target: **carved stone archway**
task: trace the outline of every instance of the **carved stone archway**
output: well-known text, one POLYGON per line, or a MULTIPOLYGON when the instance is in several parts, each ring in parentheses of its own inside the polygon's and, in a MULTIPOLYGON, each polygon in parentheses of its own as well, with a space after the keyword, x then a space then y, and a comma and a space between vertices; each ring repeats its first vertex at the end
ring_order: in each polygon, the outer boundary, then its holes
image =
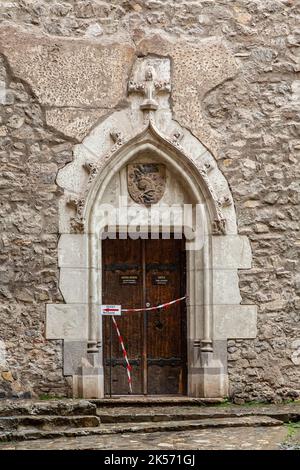
POLYGON ((251 268, 251 252, 248 239, 237 234, 236 218, 233 201, 228 185, 210 152, 186 129, 173 120, 168 98, 171 89, 169 59, 149 58, 137 59, 128 88, 130 95, 130 107, 113 114, 95 128, 74 151, 74 161, 59 171, 57 182, 65 191, 60 203, 60 233, 59 248, 60 288, 66 304, 48 304, 47 309, 46 338, 64 340, 64 374, 72 377, 74 396, 103 397, 102 331, 99 319, 99 306, 101 302, 101 231, 104 227, 99 212, 100 203, 115 203, 120 196, 129 197, 124 172, 127 164, 143 153, 165 164, 169 173, 169 189, 178 185, 177 193, 170 196, 173 202, 200 204, 203 209, 205 243, 201 250, 188 250, 187 265, 189 303, 188 308, 188 395, 199 397, 220 397, 228 395, 227 355, 227 338, 254 338, 256 334, 256 307, 252 305, 240 305, 241 300, 238 283, 238 268, 251 268))

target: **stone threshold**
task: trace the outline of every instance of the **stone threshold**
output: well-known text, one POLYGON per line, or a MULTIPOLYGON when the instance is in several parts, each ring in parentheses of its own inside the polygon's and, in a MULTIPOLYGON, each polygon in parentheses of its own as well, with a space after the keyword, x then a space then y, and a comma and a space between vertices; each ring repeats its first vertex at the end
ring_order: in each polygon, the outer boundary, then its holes
POLYGON ((159 395, 151 396, 135 395, 129 396, 126 395, 122 396, 117 396, 107 397, 100 399, 89 399, 89 402, 94 403, 97 407, 106 406, 136 406, 159 405, 206 405, 221 404, 226 402, 223 398, 198 398, 183 396, 165 395, 161 396, 159 395))

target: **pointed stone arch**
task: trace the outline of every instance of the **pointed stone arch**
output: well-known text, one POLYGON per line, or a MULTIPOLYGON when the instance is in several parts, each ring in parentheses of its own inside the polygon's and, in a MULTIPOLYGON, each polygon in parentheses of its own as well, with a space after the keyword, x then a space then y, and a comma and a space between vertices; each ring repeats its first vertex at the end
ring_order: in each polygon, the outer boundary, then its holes
MULTIPOLYGON (((48 304, 46 335, 48 339, 64 339, 64 374, 72 377, 74 396, 93 397, 102 397, 104 393, 102 354, 102 334, 99 318, 99 306, 101 302, 101 243, 99 219, 97 209, 106 196, 113 199, 122 193, 120 182, 114 190, 112 183, 116 175, 121 175, 127 164, 143 151, 152 152, 153 158, 165 163, 168 169, 184 190, 190 203, 203 205, 205 225, 205 242, 202 249, 188 253, 188 395, 200 397, 219 397, 228 395, 227 356, 227 338, 253 338, 256 334, 256 307, 251 305, 240 305, 241 300, 238 283, 238 268, 251 268, 251 251, 248 239, 237 235, 236 217, 233 200, 229 187, 212 154, 186 129, 173 120, 168 101, 161 95, 145 100, 138 87, 136 95, 131 96, 131 107, 114 113, 92 130, 82 143, 74 148, 74 161, 58 172, 57 182, 64 190, 60 205, 60 236, 59 245, 60 287, 66 304, 48 304)), ((157 89, 169 92, 170 88, 153 84, 157 89)), ((133 80, 130 85, 130 91, 135 89, 133 80)), ((122 189, 127 194, 126 183, 122 189)))
MULTIPOLYGON (((167 161, 172 166, 177 167, 176 170, 182 174, 182 177, 187 179, 189 189, 194 192, 194 202, 200 202, 199 193, 206 204, 208 209, 212 233, 225 233, 226 229, 225 224, 225 219, 222 210, 222 206, 230 206, 232 203, 232 198, 228 188, 226 194, 217 196, 207 174, 216 166, 211 163, 212 157, 210 153, 205 150, 206 159, 198 159, 187 153, 174 136, 173 138, 163 135, 156 127, 153 119, 149 118, 149 121, 142 131, 127 140, 120 138, 116 146, 112 148, 102 161, 92 162, 86 165, 90 175, 89 179, 80 203, 78 203, 80 216, 83 224, 87 214, 90 210, 91 201, 94 203, 99 198, 95 194, 99 189, 104 190, 105 186, 103 183, 108 171, 115 173, 117 164, 118 168, 130 160, 135 153, 150 146, 167 161)), ((196 138, 195 141, 201 152, 203 148, 196 138)), ((183 136, 183 130, 179 131, 179 125, 176 124, 178 134, 183 136)))

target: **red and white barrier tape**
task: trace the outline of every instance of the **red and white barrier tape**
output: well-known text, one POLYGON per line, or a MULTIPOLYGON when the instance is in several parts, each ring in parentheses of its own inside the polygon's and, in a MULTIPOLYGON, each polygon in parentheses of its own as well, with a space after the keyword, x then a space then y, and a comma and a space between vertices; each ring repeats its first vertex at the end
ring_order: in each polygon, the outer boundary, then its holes
POLYGON ((151 307, 141 308, 122 309, 121 311, 127 313, 136 312, 151 311, 166 308, 187 298, 184 296, 182 297, 166 303, 151 307))
MULTIPOLYGON (((131 372, 132 368, 128 359, 128 357, 126 349, 115 318, 116 317, 112 316, 112 320, 114 324, 119 341, 123 354, 123 356, 126 362, 126 367, 128 382, 130 393, 132 393, 132 383, 131 372)), ((122 309, 122 312, 134 312, 151 311, 166 308, 183 300, 186 299, 186 295, 182 297, 169 302, 152 307, 133 309, 122 309)))
POLYGON ((127 372, 128 382, 130 393, 132 393, 132 385, 131 372, 132 368, 129 362, 126 349, 124 344, 123 339, 121 335, 116 321, 114 316, 112 316, 112 320, 114 324, 119 341, 123 354, 123 356, 126 362, 126 368, 127 372))

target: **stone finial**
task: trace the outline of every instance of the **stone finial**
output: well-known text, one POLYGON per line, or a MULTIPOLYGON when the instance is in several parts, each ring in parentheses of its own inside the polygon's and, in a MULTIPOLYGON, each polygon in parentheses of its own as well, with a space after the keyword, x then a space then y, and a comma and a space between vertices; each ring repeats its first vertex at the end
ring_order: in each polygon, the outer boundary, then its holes
POLYGON ((169 93, 171 90, 171 86, 170 82, 166 81, 158 81, 154 80, 155 74, 154 68, 152 66, 148 66, 145 71, 145 79, 141 82, 137 82, 130 80, 128 84, 128 94, 133 92, 142 94, 145 98, 139 107, 144 111, 155 111, 158 107, 158 103, 154 97, 160 92, 165 92, 169 93))

